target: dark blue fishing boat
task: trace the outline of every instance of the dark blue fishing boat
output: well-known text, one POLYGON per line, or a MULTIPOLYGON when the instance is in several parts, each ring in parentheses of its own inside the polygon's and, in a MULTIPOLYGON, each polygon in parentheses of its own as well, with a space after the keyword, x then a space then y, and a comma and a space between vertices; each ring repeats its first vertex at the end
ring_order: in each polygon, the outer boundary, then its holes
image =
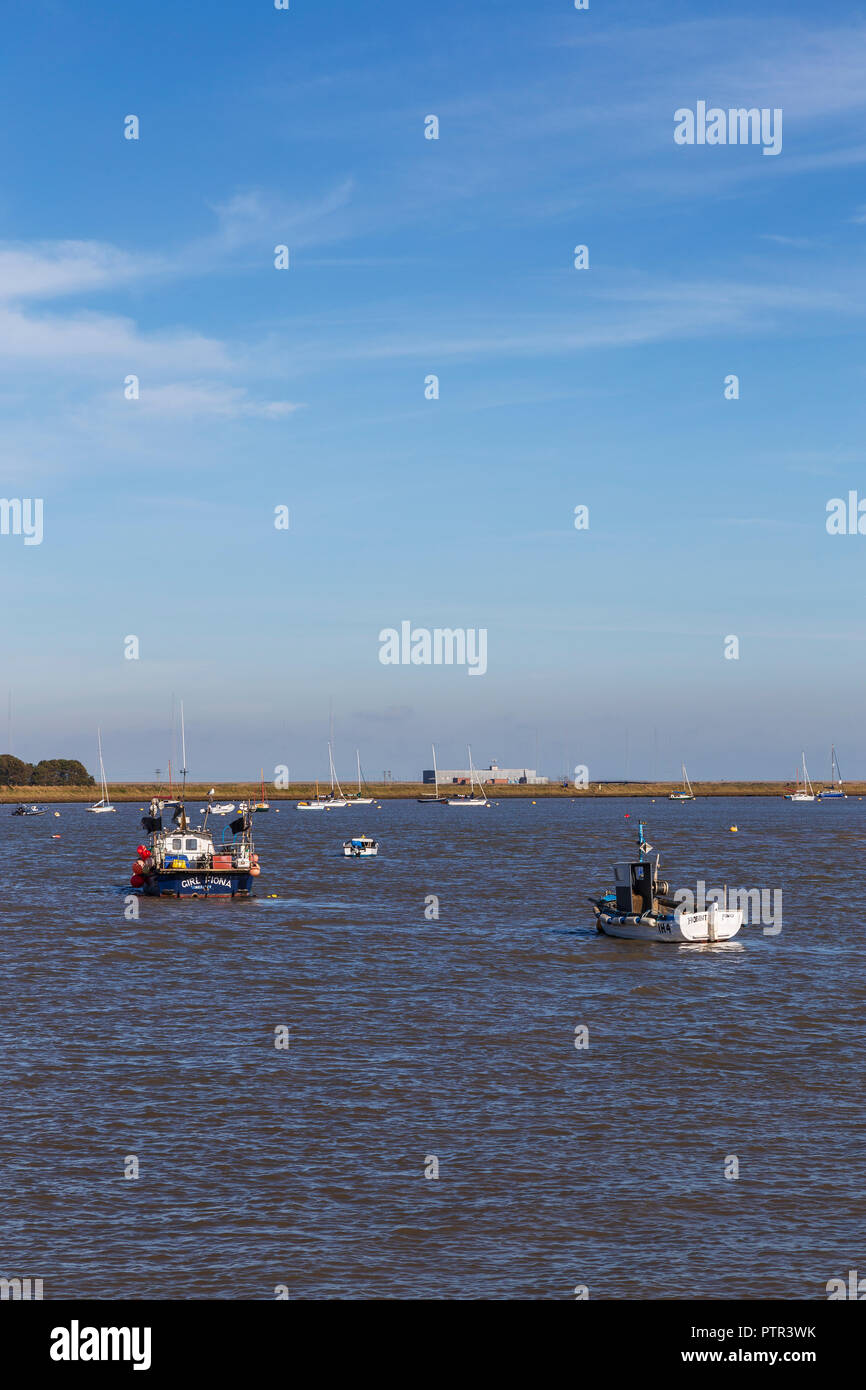
POLYGON ((241 804, 239 817, 220 829, 220 838, 217 842, 207 824, 212 811, 210 800, 204 811, 204 820, 200 826, 190 826, 185 808, 186 768, 185 731, 181 704, 181 720, 183 747, 183 791, 180 797, 165 801, 155 798, 150 802, 150 814, 142 818, 141 826, 147 832, 148 842, 138 845, 138 858, 133 867, 130 885, 145 896, 177 898, 249 898, 260 869, 252 838, 252 812, 249 802, 241 804), (163 811, 170 811, 171 820, 167 827, 163 822, 163 811))
POLYGON ((180 898, 234 898, 251 896, 255 880, 260 874, 258 855, 254 851, 251 829, 251 812, 247 807, 236 820, 221 829, 221 838, 217 841, 207 824, 209 811, 205 812, 203 825, 196 827, 189 825, 183 801, 175 803, 170 826, 163 826, 163 804, 155 798, 151 803, 149 816, 142 818, 142 828, 148 832, 148 842, 138 846, 138 859, 134 865, 130 883, 145 896, 180 898))

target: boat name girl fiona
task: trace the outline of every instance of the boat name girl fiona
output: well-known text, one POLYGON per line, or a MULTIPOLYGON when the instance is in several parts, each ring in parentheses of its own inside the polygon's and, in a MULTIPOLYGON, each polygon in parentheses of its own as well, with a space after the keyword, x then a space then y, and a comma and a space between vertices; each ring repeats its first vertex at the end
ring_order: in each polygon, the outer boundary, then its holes
POLYGON ((385 665, 409 664, 420 665, 466 665, 470 676, 485 675, 487 668, 487 629, 413 629, 410 621, 405 620, 401 623, 399 632, 395 628, 382 629, 379 634, 379 662, 385 665))
POLYGON ((779 935, 782 928, 782 889, 708 888, 704 880, 697 880, 695 893, 690 888, 678 889, 673 895, 681 909, 687 913, 703 913, 710 904, 743 911, 744 921, 753 925, 762 924, 764 936, 779 935))

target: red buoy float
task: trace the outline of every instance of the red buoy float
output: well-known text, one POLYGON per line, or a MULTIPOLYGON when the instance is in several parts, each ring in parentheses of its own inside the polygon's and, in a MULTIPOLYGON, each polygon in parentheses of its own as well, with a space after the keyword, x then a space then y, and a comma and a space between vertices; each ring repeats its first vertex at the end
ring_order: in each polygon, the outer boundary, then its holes
POLYGON ((144 882, 144 876, 138 873, 134 873, 130 879, 130 885, 134 888, 139 888, 143 886, 144 882))

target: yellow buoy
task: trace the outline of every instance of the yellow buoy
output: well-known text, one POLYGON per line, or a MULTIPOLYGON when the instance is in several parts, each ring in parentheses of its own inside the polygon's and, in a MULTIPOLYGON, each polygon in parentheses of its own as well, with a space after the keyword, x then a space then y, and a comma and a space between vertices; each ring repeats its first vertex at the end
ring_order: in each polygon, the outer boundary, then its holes
POLYGON ((732 825, 731 827, 730 825, 730 831, 734 833, 738 832, 738 828, 736 825, 732 825))

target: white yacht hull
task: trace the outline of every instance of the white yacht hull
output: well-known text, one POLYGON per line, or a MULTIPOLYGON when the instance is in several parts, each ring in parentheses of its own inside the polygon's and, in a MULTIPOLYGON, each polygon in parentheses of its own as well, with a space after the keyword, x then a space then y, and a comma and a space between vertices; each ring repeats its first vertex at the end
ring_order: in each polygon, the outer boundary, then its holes
POLYGON ((743 915, 742 910, 711 910, 699 913, 678 913, 673 916, 662 916, 646 913, 640 916, 601 912, 597 915, 596 926, 601 933, 622 939, 687 943, 705 943, 729 940, 737 934, 742 925, 743 915))

